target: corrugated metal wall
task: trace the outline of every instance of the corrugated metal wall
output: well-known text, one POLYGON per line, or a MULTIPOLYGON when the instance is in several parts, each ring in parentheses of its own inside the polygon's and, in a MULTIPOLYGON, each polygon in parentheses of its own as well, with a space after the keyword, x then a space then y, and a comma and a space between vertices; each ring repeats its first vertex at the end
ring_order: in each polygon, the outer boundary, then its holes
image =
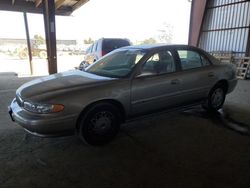
POLYGON ((200 35, 199 46, 205 50, 209 52, 219 52, 217 51, 226 52, 233 52, 235 56, 244 56, 246 52, 248 36, 249 35, 250 17, 250 1, 242 0, 209 0, 208 3, 200 35))

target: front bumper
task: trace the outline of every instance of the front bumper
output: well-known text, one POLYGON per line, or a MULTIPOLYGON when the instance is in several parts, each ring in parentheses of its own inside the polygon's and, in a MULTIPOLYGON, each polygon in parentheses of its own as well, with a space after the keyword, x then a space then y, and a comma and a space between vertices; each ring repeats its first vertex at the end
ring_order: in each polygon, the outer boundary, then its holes
POLYGON ((60 135, 64 134, 64 136, 66 132, 71 132, 75 129, 78 115, 77 114, 69 115, 62 114, 58 113, 48 114, 38 114, 30 112, 29 112, 18 105, 18 104, 15 98, 9 107, 9 113, 12 120, 20 125, 26 130, 33 135, 47 137, 60 135))

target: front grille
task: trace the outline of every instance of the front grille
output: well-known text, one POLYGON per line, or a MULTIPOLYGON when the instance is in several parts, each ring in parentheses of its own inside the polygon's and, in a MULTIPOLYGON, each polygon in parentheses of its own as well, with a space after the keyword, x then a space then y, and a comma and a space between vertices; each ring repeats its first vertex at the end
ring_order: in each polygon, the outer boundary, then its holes
POLYGON ((16 100, 19 106, 22 107, 23 107, 23 101, 19 95, 16 95, 16 100))

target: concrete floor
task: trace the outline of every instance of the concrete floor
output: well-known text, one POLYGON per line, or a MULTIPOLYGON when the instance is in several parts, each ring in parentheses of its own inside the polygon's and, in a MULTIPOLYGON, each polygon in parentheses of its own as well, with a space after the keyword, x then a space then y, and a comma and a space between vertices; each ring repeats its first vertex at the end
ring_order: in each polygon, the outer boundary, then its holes
POLYGON ((28 135, 23 129, 11 122, 7 112, 7 106, 14 96, 16 88, 32 78, 18 78, 14 76, 0 74, 0 187, 81 187, 121 188, 126 187, 158 187, 200 187, 207 188, 216 187, 237 188, 250 187, 250 139, 249 135, 250 117, 250 92, 249 81, 239 81, 236 91, 228 96, 226 102, 224 110, 217 114, 208 114, 198 107, 187 111, 164 114, 130 123, 123 126, 121 132, 113 142, 103 147, 93 147, 82 144, 80 140, 73 136, 44 139, 28 135))

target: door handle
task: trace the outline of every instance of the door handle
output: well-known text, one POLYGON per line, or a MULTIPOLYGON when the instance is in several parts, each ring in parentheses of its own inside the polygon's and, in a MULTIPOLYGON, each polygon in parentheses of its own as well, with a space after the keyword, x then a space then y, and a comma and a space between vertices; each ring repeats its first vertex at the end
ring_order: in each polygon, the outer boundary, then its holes
POLYGON ((171 79, 171 84, 174 85, 180 84, 180 80, 178 79, 173 79, 172 81, 171 79))
POLYGON ((213 72, 209 72, 208 75, 208 77, 214 77, 214 73, 213 72))

